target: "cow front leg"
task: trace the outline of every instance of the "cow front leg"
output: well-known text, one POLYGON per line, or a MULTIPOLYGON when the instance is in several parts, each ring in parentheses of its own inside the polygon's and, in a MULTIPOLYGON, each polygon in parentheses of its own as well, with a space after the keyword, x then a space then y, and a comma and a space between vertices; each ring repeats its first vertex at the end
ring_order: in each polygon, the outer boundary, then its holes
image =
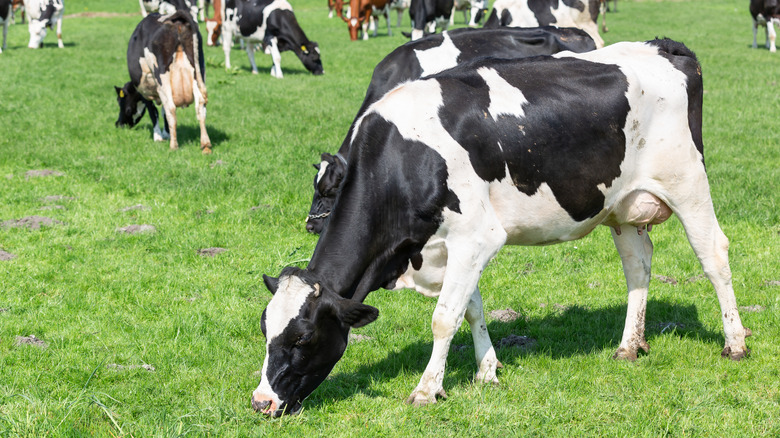
POLYGON ((9 24, 9 20, 4 20, 3 25, 3 36, 2 49, 0 49, 0 53, 7 48, 7 35, 9 24))
POLYGON ((276 37, 270 39, 269 49, 272 60, 271 76, 279 79, 283 79, 283 74, 281 68, 281 56, 280 52, 278 48, 278 42, 276 37))
POLYGON ((57 27, 56 31, 58 42, 58 47, 60 48, 64 48, 64 44, 62 38, 62 32, 61 30, 63 18, 61 15, 60 17, 57 21, 57 27))
POLYGON ((145 101, 146 108, 149 114, 153 127, 153 140, 156 142, 160 142, 169 139, 169 136, 165 127, 161 130, 159 122, 159 114, 157 109, 153 102, 149 101, 145 101))
POLYGON ((753 34, 753 42, 752 47, 753 49, 757 49, 757 36, 758 26, 758 22, 754 19, 752 23, 753 24, 752 28, 753 34))
MULTIPOLYGON (((436 402, 436 396, 446 398, 443 383, 447 357, 452 339, 462 323, 469 303, 475 293, 482 271, 489 261, 503 245, 506 239, 506 235, 497 218, 488 213, 481 216, 485 220, 479 224, 464 222, 450 227, 453 238, 447 238, 446 242, 448 258, 442 289, 433 314, 432 329, 434 339, 432 355, 419 383, 406 402, 416 406, 421 406, 436 402)), ((485 348, 484 339, 480 336, 480 348, 485 348)), ((491 377, 487 370, 484 377, 491 377)))
POLYGON ((145 17, 149 14, 148 13, 145 8, 143 2, 143 0, 139 0, 139 3, 142 16, 145 17))
POLYGON ((258 71, 254 55, 255 49, 255 45, 252 41, 247 41, 246 47, 245 47, 252 70, 252 74, 258 74, 258 71))
MULTIPOLYGON (((770 52, 774 53, 777 49, 776 48, 776 32, 774 26, 775 21, 779 21, 774 19, 769 19, 771 20, 767 20, 767 38, 770 52)), ((780 24, 780 22, 777 23, 780 24)))
POLYGON ((645 339, 645 319, 648 291, 650 279, 653 246, 648 232, 637 233, 632 230, 627 230, 619 234, 615 228, 611 228, 612 236, 622 261, 623 269, 627 284, 628 298, 626 319, 621 344, 612 358, 633 361, 637 359, 638 349, 649 352, 649 346, 645 339))
POLYGON ((472 295, 466 309, 465 318, 470 325, 475 351, 475 355, 478 367, 478 371, 475 377, 476 381, 483 383, 498 383, 496 372, 497 368, 502 367, 496 356, 487 328, 484 313, 481 295, 478 287, 472 295))

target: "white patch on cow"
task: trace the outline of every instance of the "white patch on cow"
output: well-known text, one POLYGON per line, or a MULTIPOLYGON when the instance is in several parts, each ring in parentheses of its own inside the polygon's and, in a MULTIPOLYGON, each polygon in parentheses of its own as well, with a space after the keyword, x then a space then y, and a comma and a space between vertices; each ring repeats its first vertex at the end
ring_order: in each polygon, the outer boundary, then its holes
POLYGON ((550 5, 549 11, 556 20, 554 23, 540 23, 534 13, 528 6, 528 0, 496 0, 494 8, 500 17, 504 9, 510 13, 512 19, 509 27, 537 27, 541 25, 551 25, 562 28, 565 27, 576 27, 581 29, 588 33, 594 41, 598 49, 604 46, 604 42, 599 33, 597 24, 591 17, 588 2, 596 0, 582 0, 585 6, 583 11, 568 6, 561 0, 556 1, 554 0, 549 1, 550 5))
POLYGON ((36 49, 40 47, 44 38, 47 34, 46 23, 39 20, 49 4, 53 4, 55 11, 50 18, 52 27, 55 23, 59 48, 65 48, 61 36, 61 32, 62 20, 64 12, 64 5, 62 0, 24 0, 25 10, 28 16, 28 29, 30 37, 28 48, 36 49))
POLYGON ((502 114, 518 117, 526 117, 521 107, 528 102, 521 90, 513 86, 500 76, 496 70, 488 67, 482 67, 476 71, 485 81, 489 89, 490 104, 488 110, 494 120, 498 120, 498 117, 502 114))
POLYGON ((426 77, 456 66, 458 57, 461 52, 454 44, 447 32, 442 32, 443 41, 441 45, 434 48, 423 50, 413 50, 423 71, 421 77, 426 77))

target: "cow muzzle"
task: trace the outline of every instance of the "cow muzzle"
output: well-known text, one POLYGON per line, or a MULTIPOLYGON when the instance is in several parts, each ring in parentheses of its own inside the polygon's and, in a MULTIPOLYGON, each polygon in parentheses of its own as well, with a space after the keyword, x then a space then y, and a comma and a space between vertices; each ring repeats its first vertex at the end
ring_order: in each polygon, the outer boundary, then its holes
POLYGON ((291 409, 282 402, 283 407, 280 410, 280 404, 273 400, 273 397, 263 395, 263 394, 254 393, 251 400, 252 408, 257 412, 273 418, 279 417, 286 414, 291 415, 295 415, 299 413, 302 406, 298 403, 291 409))

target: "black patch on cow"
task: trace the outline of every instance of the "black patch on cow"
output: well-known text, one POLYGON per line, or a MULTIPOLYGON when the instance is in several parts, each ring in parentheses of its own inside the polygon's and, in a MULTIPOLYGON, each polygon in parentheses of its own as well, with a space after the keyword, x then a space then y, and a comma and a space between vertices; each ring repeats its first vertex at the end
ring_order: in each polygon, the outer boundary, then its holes
POLYGON ((447 185, 448 173, 446 163, 441 156, 425 144, 403 138, 396 126, 374 113, 369 113, 362 121, 351 145, 348 169, 327 226, 321 236, 307 269, 316 272, 325 284, 344 297, 362 301, 369 292, 390 284, 406 270, 410 261, 438 229, 442 221, 444 208, 460 213, 459 199, 447 185))
POLYGON ((629 108, 626 92, 628 87, 627 79, 616 66, 568 58, 536 57, 523 60, 477 60, 471 67, 435 76, 441 85, 444 103, 438 113, 443 125, 458 143, 466 149, 476 173, 487 182, 504 178, 506 165, 516 189, 529 196, 533 195, 544 182, 551 188, 558 202, 576 222, 596 216, 603 208, 604 196, 597 187, 600 183, 608 187, 620 174, 620 167, 625 155, 625 137, 623 130, 629 108), (523 108, 526 117, 520 118, 502 113, 495 122, 488 111, 490 102, 488 88, 476 70, 484 66, 493 69, 512 86, 521 90, 528 102, 523 108))
POLYGON ((0 18, 4 19, 9 19, 10 17, 11 0, 3 0, 1 1, 0 2, 0 18))
POLYGON ((409 15, 414 24, 413 28, 417 30, 423 30, 425 26, 428 22, 433 21, 438 18, 449 19, 453 8, 454 0, 412 0, 409 9, 409 15))

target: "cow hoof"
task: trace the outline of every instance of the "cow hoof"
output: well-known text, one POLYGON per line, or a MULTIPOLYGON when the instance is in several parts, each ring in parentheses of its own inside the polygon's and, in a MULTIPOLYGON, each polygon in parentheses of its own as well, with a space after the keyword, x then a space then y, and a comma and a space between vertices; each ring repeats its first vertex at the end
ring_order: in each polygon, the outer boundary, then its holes
POLYGON ((732 348, 728 346, 726 346, 721 353, 721 357, 730 359, 733 361, 739 361, 744 358, 748 356, 751 350, 746 347, 742 349, 738 350, 732 348))
POLYGON ((256 70, 252 70, 252 74, 255 75, 259 74, 260 73, 256 70))
POLYGON ((414 391, 406 401, 406 403, 411 405, 415 407, 420 407, 436 403, 438 398, 446 399, 448 394, 442 389, 434 394, 426 394, 421 391, 414 391))
POLYGON ((212 150, 209 146, 202 148, 202 154, 206 155, 211 154, 212 154, 212 150))
POLYGON ((630 351, 622 347, 617 350, 613 356, 613 359, 626 360, 633 362, 637 359, 637 351, 630 351))

